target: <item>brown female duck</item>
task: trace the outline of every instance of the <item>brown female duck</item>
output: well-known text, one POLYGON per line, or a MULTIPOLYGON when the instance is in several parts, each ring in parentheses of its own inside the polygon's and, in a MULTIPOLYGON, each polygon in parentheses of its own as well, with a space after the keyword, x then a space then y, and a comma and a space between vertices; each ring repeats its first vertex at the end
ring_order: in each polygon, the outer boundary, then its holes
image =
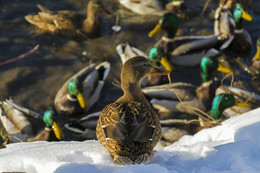
POLYGON ((139 56, 132 58, 124 63, 121 73, 121 87, 125 94, 115 102, 106 106, 99 118, 96 130, 98 140, 110 153, 114 159, 114 163, 122 165, 129 164, 140 164, 148 161, 152 153, 155 146, 159 141, 161 137, 161 127, 158 115, 153 109, 142 93, 141 88, 141 81, 150 74, 166 75, 170 72, 164 71, 156 70, 151 64, 147 58, 139 56))
POLYGON ((99 32, 99 22, 98 18, 99 16, 100 8, 99 4, 95 3, 94 1, 90 1, 87 6, 87 17, 84 21, 82 16, 72 11, 64 10, 59 11, 55 12, 49 10, 39 4, 36 6, 42 11, 37 13, 39 14, 33 15, 29 15, 25 16, 25 19, 30 23, 45 31, 46 31, 67 36, 88 36, 97 35, 99 32))

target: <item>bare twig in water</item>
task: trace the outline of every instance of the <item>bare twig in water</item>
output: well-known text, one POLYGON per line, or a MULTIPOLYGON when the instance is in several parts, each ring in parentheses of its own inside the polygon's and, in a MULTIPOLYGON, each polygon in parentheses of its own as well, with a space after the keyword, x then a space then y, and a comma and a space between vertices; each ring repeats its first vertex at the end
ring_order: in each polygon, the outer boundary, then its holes
POLYGON ((207 0, 204 5, 203 9, 201 13, 201 16, 202 18, 211 0, 207 0))
POLYGON ((116 28, 118 27, 119 23, 119 10, 116 15, 115 30, 114 28, 113 37, 112 36, 113 40, 115 40, 115 36, 117 31, 116 28))
POLYGON ((21 142, 25 142, 23 141, 14 135, 12 133, 11 136, 12 136, 17 140, 21 142))
POLYGON ((32 49, 29 51, 14 58, 7 60, 3 62, 0 62, 0 66, 8 64, 19 60, 26 57, 34 52, 39 48, 39 44, 37 45, 32 49))

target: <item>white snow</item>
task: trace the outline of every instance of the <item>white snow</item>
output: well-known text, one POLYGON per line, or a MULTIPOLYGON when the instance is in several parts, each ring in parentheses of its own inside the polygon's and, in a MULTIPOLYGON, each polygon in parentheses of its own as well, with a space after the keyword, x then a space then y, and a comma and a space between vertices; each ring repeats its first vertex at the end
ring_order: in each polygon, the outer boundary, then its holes
POLYGON ((88 172, 112 172, 119 173, 123 172, 128 173, 136 172, 149 173, 153 172, 160 173, 172 172, 173 173, 188 173, 192 172, 209 173, 223 172, 227 173, 236 172, 242 173, 244 172, 249 173, 260 172, 260 108, 249 112, 229 119, 223 122, 222 125, 212 128, 203 130, 192 136, 184 136, 177 142, 165 148, 158 151, 151 159, 150 163, 139 165, 135 165, 119 166, 113 165, 111 156, 98 142, 93 140, 81 142, 46 142, 16 143, 7 145, 7 148, 0 150, 0 172, 22 171, 30 173, 36 172, 49 173, 67 173, 71 172, 75 173, 88 172))

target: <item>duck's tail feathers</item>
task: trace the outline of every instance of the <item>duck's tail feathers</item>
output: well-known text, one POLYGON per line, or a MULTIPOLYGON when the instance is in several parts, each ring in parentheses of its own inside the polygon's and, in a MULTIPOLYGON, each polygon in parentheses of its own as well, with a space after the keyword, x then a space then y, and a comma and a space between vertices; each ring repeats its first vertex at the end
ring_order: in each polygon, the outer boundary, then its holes
POLYGON ((114 158, 114 163, 120 165, 124 165, 137 164, 141 164, 149 161, 150 157, 147 153, 145 154, 144 154, 132 157, 122 156, 116 155, 114 158))

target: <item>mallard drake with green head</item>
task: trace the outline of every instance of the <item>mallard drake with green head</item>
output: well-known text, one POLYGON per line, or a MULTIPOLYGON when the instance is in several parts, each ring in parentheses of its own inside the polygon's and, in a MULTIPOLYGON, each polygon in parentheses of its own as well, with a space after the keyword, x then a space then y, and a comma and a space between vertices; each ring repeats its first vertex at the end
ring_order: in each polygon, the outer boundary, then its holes
POLYGON ((179 21, 178 17, 174 14, 170 13, 165 13, 159 20, 159 22, 153 30, 149 34, 150 38, 161 30, 165 31, 164 32, 164 36, 156 43, 152 49, 149 57, 155 61, 157 60, 161 60, 162 56, 169 60, 169 62, 177 65, 186 66, 195 66, 200 63, 203 56, 212 56, 218 54, 220 49, 221 50, 225 49, 229 44, 229 42, 225 42, 217 38, 219 37, 214 35, 212 36, 184 36, 174 37, 177 31, 179 26, 179 21))
POLYGON ((250 52, 252 49, 252 40, 249 34, 242 26, 242 19, 244 19, 248 21, 252 21, 253 19, 253 17, 248 14, 248 13, 244 11, 243 7, 241 4, 237 3, 235 6, 233 13, 233 15, 235 22, 235 33, 234 38, 229 47, 228 46, 228 50, 229 50, 236 53, 250 53, 250 52))
POLYGON ((159 118, 157 114, 146 99, 141 90, 141 81, 150 74, 161 75, 167 75, 169 71, 162 71, 153 67, 148 59, 144 57, 137 56, 137 57, 132 58, 124 63, 121 73, 121 87, 124 92, 123 96, 121 97, 115 102, 106 106, 103 110, 99 118, 96 130, 98 140, 110 153, 114 159, 114 163, 122 165, 129 164, 136 164, 148 162, 155 146, 159 141, 161 137, 161 128, 159 118))
POLYGON ((53 138, 51 129, 52 129, 56 137, 53 139, 59 139, 63 138, 63 134, 58 122, 57 123, 57 118, 53 109, 47 109, 42 116, 38 113, 27 108, 22 107, 18 105, 11 100, 6 100, 0 103, 3 111, 1 117, 1 118, 6 129, 10 134, 22 133, 27 141, 44 140, 46 141, 53 140, 52 137, 53 138), (5 111, 5 115, 4 117, 4 113, 5 111))
POLYGON ((222 93, 215 96, 212 103, 212 107, 210 112, 210 116, 214 119, 216 120, 221 118, 222 114, 224 110, 233 106, 246 107, 250 107, 251 105, 251 104, 239 101, 239 100, 234 97, 234 95, 227 93, 222 93))
POLYGON ((110 70, 110 63, 106 62, 98 64, 93 63, 88 66, 84 68, 66 81, 59 90, 56 95, 54 102, 55 107, 58 112, 64 115, 70 116, 77 115, 89 110, 98 100, 100 96, 100 93, 103 87, 110 70))
POLYGON ((39 4, 37 6, 41 11, 37 13, 39 14, 33 15, 29 15, 25 16, 25 19, 30 23, 45 31, 52 33, 59 34, 67 36, 95 36, 99 34, 99 18, 100 8, 99 4, 95 3, 94 1, 90 1, 87 6, 87 18, 84 19, 84 17, 77 13, 72 11, 64 10, 59 11, 55 12, 49 10, 39 4))
POLYGON ((143 92, 151 98, 151 104, 162 113, 165 112, 182 112, 186 113, 193 114, 194 110, 190 109, 191 106, 206 111, 211 108, 211 103, 215 95, 216 88, 220 85, 214 86, 217 85, 211 81, 214 72, 217 71, 225 73, 232 73, 231 69, 224 67, 214 58, 207 57, 203 57, 200 65, 201 71, 200 71, 203 83, 198 87, 192 84, 178 82, 178 83, 167 84, 148 87, 142 89, 143 92), (182 102, 181 104, 180 99, 182 102))
MULTIPOLYGON (((153 66, 154 66, 158 67, 163 66, 162 68, 164 68, 170 72, 173 70, 172 65, 168 62, 167 58, 163 57, 159 60, 150 59, 148 55, 142 51, 136 48, 131 46, 127 43, 121 43, 117 45, 116 49, 118 54, 119 54, 121 61, 123 64, 129 59, 136 56, 142 56, 147 58, 148 59, 149 59, 153 66)), ((150 75, 145 79, 143 80, 142 85, 143 86, 148 86, 161 84, 164 81, 161 76, 150 75)))

